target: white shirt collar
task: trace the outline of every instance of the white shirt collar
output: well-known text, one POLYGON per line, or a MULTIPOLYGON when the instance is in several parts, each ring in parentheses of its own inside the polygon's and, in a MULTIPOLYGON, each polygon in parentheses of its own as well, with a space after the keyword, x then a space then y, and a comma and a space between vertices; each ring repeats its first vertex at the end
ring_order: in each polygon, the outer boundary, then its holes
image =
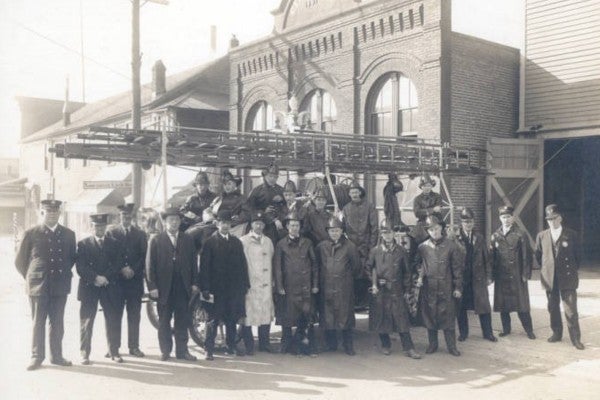
POLYGON ((553 241, 556 242, 560 236, 562 232, 562 224, 561 226, 555 229, 551 228, 550 229, 551 236, 553 241))
POLYGON ((512 228, 512 225, 508 226, 510 227, 505 227, 503 224, 502 229, 502 231, 505 236, 512 228))
POLYGON ((262 239, 263 235, 259 235, 254 232, 255 231, 250 231, 251 236, 256 239, 258 240, 262 239))
POLYGON ((58 224, 56 224, 53 226, 45 225, 47 228, 53 232, 55 232, 58 226, 58 224))
POLYGON ((227 240, 229 239, 229 234, 224 235, 220 232, 217 233, 223 238, 227 240))

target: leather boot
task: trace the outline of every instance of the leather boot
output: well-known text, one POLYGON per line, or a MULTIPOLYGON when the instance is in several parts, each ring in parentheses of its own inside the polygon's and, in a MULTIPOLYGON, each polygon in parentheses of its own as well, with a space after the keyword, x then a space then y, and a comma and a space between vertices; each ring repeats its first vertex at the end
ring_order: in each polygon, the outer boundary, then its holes
POLYGON ((251 326, 243 326, 242 331, 242 337, 247 355, 251 356, 254 355, 254 339, 251 326))
POLYGON ((448 351, 451 355, 456 356, 460 356, 460 352, 457 350, 456 343, 456 334, 454 329, 447 329, 445 330, 444 331, 444 336, 446 343, 448 351))
POLYGON ((432 330, 428 329, 427 331, 429 344, 426 350, 426 354, 431 354, 437 351, 438 347, 438 334, 437 330, 432 330))
POLYGON ((354 350, 353 343, 353 338, 352 329, 347 329, 342 331, 343 345, 345 353, 350 356, 354 356, 356 354, 354 350))
POLYGON ((272 350, 270 346, 270 325, 260 325, 258 328, 259 350, 259 351, 264 352, 272 353, 272 350))

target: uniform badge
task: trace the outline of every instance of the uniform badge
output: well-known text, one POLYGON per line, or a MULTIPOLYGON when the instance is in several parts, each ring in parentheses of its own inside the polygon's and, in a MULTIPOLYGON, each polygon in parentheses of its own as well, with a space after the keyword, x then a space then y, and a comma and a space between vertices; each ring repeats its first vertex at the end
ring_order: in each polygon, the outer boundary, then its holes
POLYGON ((495 242, 495 247, 498 248, 499 246, 499 242, 495 242))
POLYGON ((567 246, 568 248, 568 242, 564 241, 562 242, 562 246, 566 248, 567 246))

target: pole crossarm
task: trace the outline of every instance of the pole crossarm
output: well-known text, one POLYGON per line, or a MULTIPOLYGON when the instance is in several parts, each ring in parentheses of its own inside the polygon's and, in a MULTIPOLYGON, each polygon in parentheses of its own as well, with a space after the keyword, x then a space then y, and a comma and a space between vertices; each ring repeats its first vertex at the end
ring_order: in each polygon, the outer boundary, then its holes
MULTIPOLYGON (((369 135, 308 133, 244 132, 179 127, 163 133, 167 139, 167 161, 170 165, 227 167, 232 168, 254 168, 276 163, 281 169, 306 172, 324 171, 326 163, 332 172, 407 173, 486 174, 485 150, 453 147, 388 137, 369 135)), ((81 141, 55 145, 51 150, 59 157, 125 162, 160 164, 163 131, 147 129, 125 129, 93 126, 89 132, 77 135, 81 141)))

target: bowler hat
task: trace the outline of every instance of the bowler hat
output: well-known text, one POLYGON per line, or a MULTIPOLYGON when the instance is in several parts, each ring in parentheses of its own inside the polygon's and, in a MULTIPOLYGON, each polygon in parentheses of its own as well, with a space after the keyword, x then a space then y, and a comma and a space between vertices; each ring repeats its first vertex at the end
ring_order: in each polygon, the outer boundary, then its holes
POLYGON ((181 213, 179 209, 174 207, 168 207, 163 211, 161 213, 161 218, 164 219, 169 216, 179 216, 181 219, 181 213))
POLYGON ((94 225, 106 225, 108 222, 108 214, 104 213, 101 213, 97 214, 93 214, 89 216, 90 218, 90 222, 94 225))
POLYGON ((222 222, 231 222, 232 220, 232 213, 228 210, 219 210, 216 217, 217 221, 222 222))
POLYGON ((559 208, 556 204, 550 204, 545 207, 545 219, 548 220, 552 220, 560 216, 562 216, 562 214, 559 208))
POLYGON ((125 203, 127 204, 118 205, 117 208, 118 209, 120 213, 131 214, 132 214, 135 207, 135 203, 125 203))
POLYGON ((40 201, 41 207, 41 208, 45 210, 58 210, 63 202, 59 200, 48 199, 40 201))
POLYGON ((203 171, 199 171, 196 176, 194 180, 194 185, 209 185, 210 182, 209 181, 207 173, 203 171))
POLYGON ((461 212, 460 216, 461 220, 470 220, 474 219, 474 213, 470 208, 466 207, 461 211, 461 212))
POLYGON ((498 211, 500 216, 505 215, 513 215, 514 211, 514 208, 511 206, 505 205, 500 207, 499 206, 498 211))
POLYGON ((297 212, 293 211, 292 211, 285 216, 284 221, 285 222, 287 223, 289 221, 301 221, 301 220, 297 212))
POLYGON ((327 224, 326 229, 327 230, 335 228, 339 228, 343 229, 343 223, 337 218, 334 217, 330 218, 327 224))

